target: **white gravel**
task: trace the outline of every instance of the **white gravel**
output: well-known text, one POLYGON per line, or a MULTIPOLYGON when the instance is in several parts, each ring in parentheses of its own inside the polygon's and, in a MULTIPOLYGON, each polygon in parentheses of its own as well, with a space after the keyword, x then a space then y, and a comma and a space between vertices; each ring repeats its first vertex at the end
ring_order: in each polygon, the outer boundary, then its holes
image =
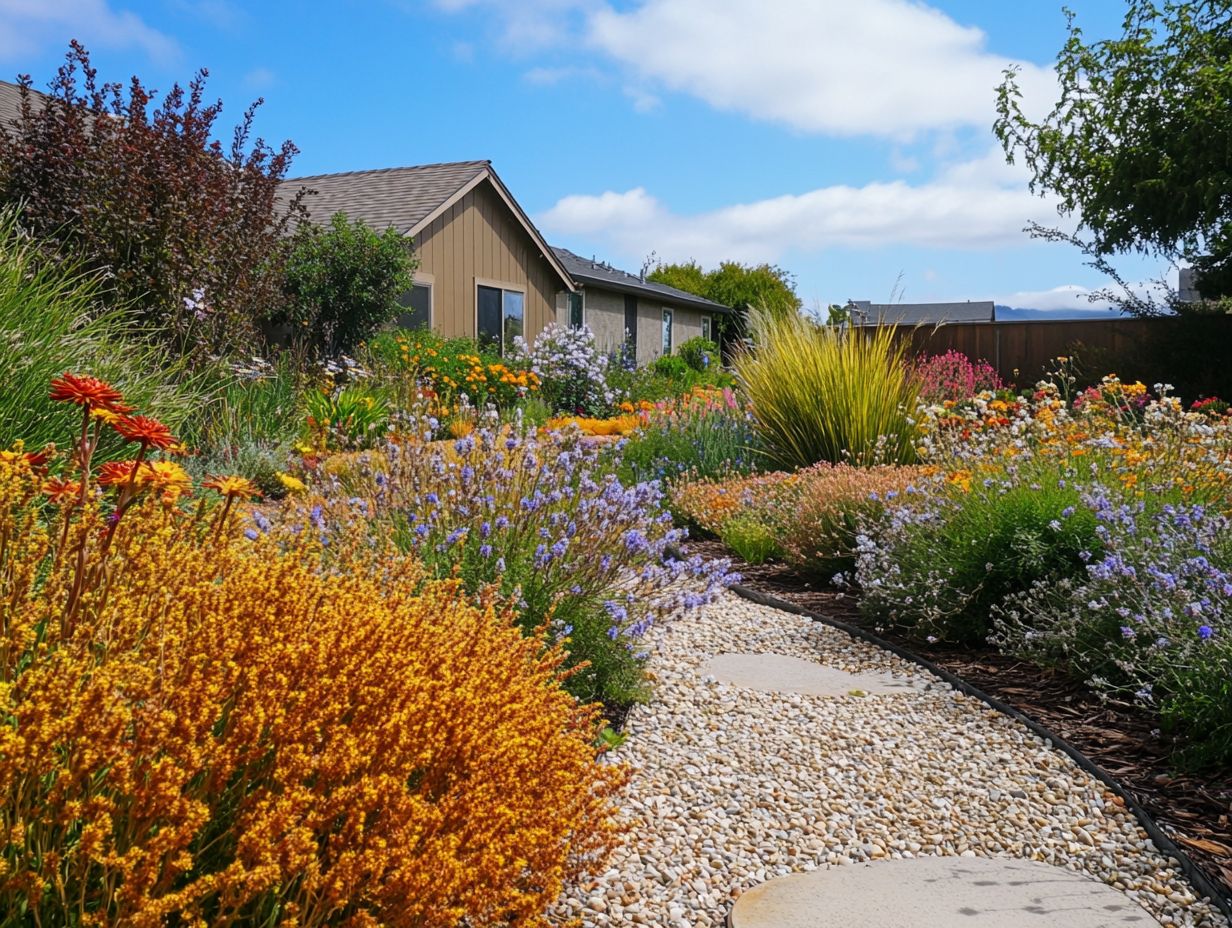
POLYGON ((651 634, 654 701, 631 711, 625 728, 629 740, 613 756, 636 769, 625 803, 631 831, 606 873, 588 885, 572 887, 553 913, 560 922, 579 917, 584 925, 720 926, 735 898, 754 885, 788 873, 875 859, 921 856, 1008 856, 1037 860, 1081 871, 1123 890, 1165 925, 1226 928, 1227 922, 1216 908, 1200 901, 1177 867, 1160 855, 1132 815, 1099 783, 1020 724, 932 678, 914 665, 821 624, 725 594, 718 602, 651 634), (721 653, 771 653, 807 658, 850 672, 886 671, 932 683, 922 692, 834 697, 761 692, 704 679, 698 669, 721 653))

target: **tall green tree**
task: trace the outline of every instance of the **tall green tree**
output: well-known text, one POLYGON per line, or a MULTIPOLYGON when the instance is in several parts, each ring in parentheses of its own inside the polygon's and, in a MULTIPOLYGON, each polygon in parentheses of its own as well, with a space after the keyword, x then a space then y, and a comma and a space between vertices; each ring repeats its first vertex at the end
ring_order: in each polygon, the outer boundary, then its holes
POLYGON ((733 308, 736 312, 717 321, 724 336, 743 337, 746 331, 748 312, 754 308, 762 308, 774 316, 797 314, 802 304, 796 293, 794 275, 778 266, 769 264, 749 265, 734 261, 725 261, 711 271, 704 271, 696 261, 674 264, 659 264, 646 276, 649 280, 678 288, 733 308))
POLYGON ((1077 217, 1090 254, 1100 259, 1126 251, 1192 259, 1199 271, 1199 284, 1206 296, 1232 293, 1232 17, 1227 0, 1130 0, 1120 37, 1088 42, 1073 13, 1068 11, 1068 39, 1058 56, 1056 69, 1061 95, 1049 114, 1038 123, 1026 115, 1015 69, 1010 69, 998 90, 998 117, 994 129, 1011 163, 1019 157, 1032 172, 1031 190, 1058 197, 1061 213, 1077 217))

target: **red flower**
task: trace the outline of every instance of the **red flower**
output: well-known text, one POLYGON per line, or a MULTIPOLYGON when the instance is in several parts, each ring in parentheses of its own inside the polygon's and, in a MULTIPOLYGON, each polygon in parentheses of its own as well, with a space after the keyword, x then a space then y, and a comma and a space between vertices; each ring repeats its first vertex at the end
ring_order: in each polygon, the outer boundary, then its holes
POLYGON ((75 375, 67 372, 51 381, 50 399, 59 402, 69 402, 92 409, 105 409, 118 413, 130 412, 132 407, 124 405, 121 392, 102 380, 86 375, 75 375))
POLYGON ((138 443, 146 447, 153 447, 163 450, 176 446, 178 442, 166 425, 150 417, 139 415, 122 417, 112 425, 116 431, 127 440, 138 443))

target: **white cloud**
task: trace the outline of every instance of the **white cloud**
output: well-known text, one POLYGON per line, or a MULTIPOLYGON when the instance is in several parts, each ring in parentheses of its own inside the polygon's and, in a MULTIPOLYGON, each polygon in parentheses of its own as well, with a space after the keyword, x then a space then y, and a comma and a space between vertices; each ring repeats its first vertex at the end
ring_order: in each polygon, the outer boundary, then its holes
POLYGON ((589 16, 589 41, 642 79, 701 98, 713 106, 807 131, 847 136, 868 135, 901 138, 923 131, 990 126, 994 113, 994 91, 1007 64, 1021 65, 1023 90, 1053 96, 1051 71, 989 51, 983 31, 960 25, 944 13, 915 0, 717 0, 648 0, 627 13, 604 6, 589 16))
POLYGON ((523 55, 562 45, 576 45, 582 28, 578 15, 596 6, 599 0, 520 0, 514 3, 503 0, 432 0, 433 5, 445 13, 478 13, 487 20, 487 25, 494 27, 501 45, 510 53, 523 55))
POLYGON ((26 61, 48 44, 56 44, 66 47, 70 39, 80 39, 87 47, 96 46, 124 49, 134 48, 142 50, 154 60, 162 62, 174 61, 179 56, 179 47, 174 39, 151 27, 133 12, 114 9, 104 0, 0 0, 0 59, 26 61))
POLYGON ((248 71, 244 76, 243 80, 246 87, 259 91, 267 89, 275 85, 278 79, 276 73, 270 68, 263 66, 259 66, 248 71))
POLYGON ((1010 306, 1046 310, 1076 309, 1091 309, 1097 307, 1087 298, 1092 291, 1086 287, 1074 284, 1068 284, 1045 290, 1027 291, 1019 291, 999 296, 995 300, 998 304, 1010 306))
POLYGON ((904 245, 931 248, 979 250, 1026 244, 1028 237, 1022 230, 1029 220, 1057 223, 1053 205, 1029 194, 1013 168, 1005 174, 987 158, 951 167, 929 183, 911 184, 901 180, 869 183, 863 186, 836 185, 687 215, 676 213, 641 186, 624 192, 566 196, 536 219, 542 228, 559 237, 574 236, 604 244, 620 257, 637 257, 653 247, 666 261, 694 258, 706 263, 724 259, 777 261, 787 252, 814 253, 833 247, 875 248, 904 245))

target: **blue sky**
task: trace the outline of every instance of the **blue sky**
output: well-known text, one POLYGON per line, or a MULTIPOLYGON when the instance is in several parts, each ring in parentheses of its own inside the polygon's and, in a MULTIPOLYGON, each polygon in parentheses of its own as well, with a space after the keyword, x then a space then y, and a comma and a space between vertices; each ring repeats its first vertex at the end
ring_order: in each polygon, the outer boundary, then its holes
MULTIPOLYGON (((1069 247, 1030 241, 1021 230, 1029 219, 1056 223, 1054 205, 1029 195, 1022 170, 1008 167, 992 134, 995 86, 1005 65, 1018 63, 1029 101, 1045 111, 1055 95, 1051 66, 1066 34, 1060 0, 996 3, 957 0, 375 0, 322 3, 248 3, 225 0, 0 0, 0 78, 28 72, 40 88, 51 78, 71 37, 86 43, 103 78, 123 80, 134 74, 161 90, 207 66, 210 95, 222 98, 228 128, 254 98, 264 96, 256 130, 271 142, 291 138, 301 150, 292 173, 301 175, 487 157, 551 242, 635 271, 652 251, 662 259, 772 261, 794 273, 805 305, 899 296, 906 301, 989 298, 1019 306, 1089 308, 1083 292, 1106 283, 1069 247)), ((1069 0, 1088 36, 1115 35, 1124 9, 1122 0, 1069 0)), ((1119 264, 1130 280, 1147 280, 1165 272, 1157 261, 1129 256, 1119 264)))

